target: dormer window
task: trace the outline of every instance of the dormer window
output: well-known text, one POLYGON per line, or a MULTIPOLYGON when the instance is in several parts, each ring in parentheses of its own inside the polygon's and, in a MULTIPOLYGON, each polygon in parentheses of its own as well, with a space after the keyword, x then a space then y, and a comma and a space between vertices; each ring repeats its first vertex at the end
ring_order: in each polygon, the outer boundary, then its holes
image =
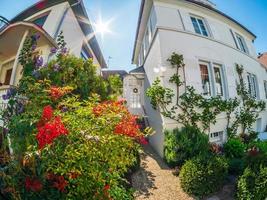
POLYGON ((191 20, 195 31, 195 33, 208 37, 209 36, 207 27, 203 18, 195 17, 196 16, 191 16, 191 20))
POLYGON ((33 19, 32 22, 33 23, 38 26, 40 27, 44 27, 43 26, 46 21, 49 14, 50 13, 45 13, 33 19))
POLYGON ((245 53, 248 53, 248 51, 244 38, 240 35, 236 33, 236 37, 238 45, 238 49, 239 49, 245 53))

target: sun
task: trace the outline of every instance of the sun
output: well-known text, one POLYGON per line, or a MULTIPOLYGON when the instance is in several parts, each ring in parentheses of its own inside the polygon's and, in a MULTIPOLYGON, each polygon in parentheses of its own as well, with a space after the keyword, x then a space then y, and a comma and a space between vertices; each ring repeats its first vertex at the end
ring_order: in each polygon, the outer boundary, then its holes
POLYGON ((108 23, 104 23, 101 21, 99 21, 99 22, 95 24, 95 28, 97 33, 101 33, 102 34, 106 33, 110 31, 109 28, 108 23))

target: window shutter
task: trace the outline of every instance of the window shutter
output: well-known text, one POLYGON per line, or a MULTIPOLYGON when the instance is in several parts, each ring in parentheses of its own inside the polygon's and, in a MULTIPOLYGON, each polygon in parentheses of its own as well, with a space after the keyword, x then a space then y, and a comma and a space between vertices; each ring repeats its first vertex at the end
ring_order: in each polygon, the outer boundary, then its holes
POLYGON ((237 49, 239 49, 239 47, 236 40, 235 36, 231 28, 230 31, 230 32, 232 36, 235 43, 237 49))

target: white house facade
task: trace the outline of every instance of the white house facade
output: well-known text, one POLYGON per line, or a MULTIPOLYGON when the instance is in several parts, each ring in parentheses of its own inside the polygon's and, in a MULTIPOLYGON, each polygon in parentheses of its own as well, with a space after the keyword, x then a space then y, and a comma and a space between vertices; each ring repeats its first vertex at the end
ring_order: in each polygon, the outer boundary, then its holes
POLYGON ((103 56, 87 14, 82 0, 42 0, 23 11, 9 21, 3 17, 0 17, 0 91, 1 101, 3 104, 2 96, 10 86, 18 84, 21 74, 22 66, 18 63, 18 58, 26 38, 36 33, 40 35, 37 47, 35 51, 43 57, 44 63, 51 59, 50 52, 51 47, 57 47, 56 41, 57 37, 62 30, 64 38, 70 53, 78 57, 81 57, 85 59, 92 58, 95 65, 98 66, 98 72, 101 73, 101 69, 107 67, 103 56))
MULTIPOLYGON (((164 86, 175 90, 174 84, 169 84, 169 79, 175 72, 167 61, 173 52, 183 55, 185 64, 185 79, 186 85, 191 85, 200 93, 206 96, 220 96, 226 99, 237 96, 236 87, 237 74, 234 67, 236 63, 243 65, 246 75, 245 79, 250 88, 251 95, 260 100, 267 100, 266 91, 263 84, 267 81, 267 70, 258 62, 256 51, 253 44, 256 37, 253 33, 235 20, 216 9, 216 6, 211 2, 207 0, 142 0, 133 56, 133 63, 144 68, 142 83, 144 91, 149 87, 157 77, 160 77, 161 82, 164 86)), ((155 134, 150 138, 150 142, 157 152, 163 156, 164 130, 178 127, 177 123, 164 117, 157 111, 151 107, 149 99, 145 95, 140 97, 141 107, 145 108, 140 114, 146 113, 151 127, 155 130, 155 134)), ((217 117, 217 123, 211 126, 209 136, 211 141, 221 143, 226 140, 226 122, 224 114, 217 117)), ((267 111, 261 113, 255 125, 255 130, 259 132, 265 132, 267 124, 267 111)), ((127 101, 131 102, 131 97, 126 96, 127 101)), ((129 87, 124 90, 131 90, 129 87)), ((132 107, 131 103, 127 106, 132 107)))

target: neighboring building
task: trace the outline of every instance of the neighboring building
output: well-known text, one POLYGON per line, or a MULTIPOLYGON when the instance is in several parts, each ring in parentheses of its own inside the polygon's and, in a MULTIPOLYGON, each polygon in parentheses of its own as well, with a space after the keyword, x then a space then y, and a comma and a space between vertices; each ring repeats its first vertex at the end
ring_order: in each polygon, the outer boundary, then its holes
MULTIPOLYGON (((243 64, 246 75, 245 79, 250 88, 251 95, 258 99, 267 100, 266 87, 267 73, 264 67, 258 62, 256 52, 253 43, 256 37, 253 33, 235 20, 218 10, 214 4, 207 0, 142 0, 133 56, 133 63, 143 67, 143 77, 137 77, 131 72, 126 78, 131 80, 134 84, 125 85, 125 90, 133 94, 124 94, 127 98, 129 108, 141 107, 145 108, 139 114, 147 113, 149 123, 156 132, 149 140, 152 145, 161 156, 163 155, 164 129, 171 129, 178 126, 176 122, 164 117, 157 111, 151 107, 149 99, 144 95, 144 91, 152 84, 156 77, 160 77, 163 86, 171 88, 175 91, 175 86, 168 81, 171 75, 175 73, 174 69, 170 65, 166 60, 171 56, 172 52, 176 52, 184 56, 185 68, 185 81, 187 85, 191 85, 200 93, 208 97, 218 95, 226 99, 236 97, 236 86, 237 74, 235 70, 235 63, 243 64), (131 103, 135 102, 132 89, 138 86, 140 90, 138 99, 138 103, 131 103)), ((224 115, 219 115, 216 124, 211 126, 209 137, 212 142, 223 143, 226 139, 226 121, 224 115)), ((262 112, 259 117, 255 126, 255 130, 261 132, 265 130, 267 123, 267 112, 262 112)))
POLYGON ((123 82, 124 75, 125 77, 128 73, 124 70, 103 70, 102 73, 102 75, 104 79, 108 79, 109 76, 118 75, 119 75, 120 78, 123 82))
POLYGON ((123 96, 127 101, 128 108, 131 113, 137 115, 146 115, 144 107, 144 82, 145 72, 143 67, 141 66, 129 72, 129 74, 124 77, 123 82, 123 96))
POLYGON ((266 69, 267 71, 267 52, 263 53, 258 56, 259 61, 266 69))
POLYGON ((50 58, 50 51, 51 47, 57 47, 56 41, 58 34, 62 31, 70 53, 74 55, 85 59, 92 58, 94 63, 98 66, 98 72, 101 73, 101 68, 107 68, 106 64, 87 14, 82 0, 43 0, 30 7, 17 15, 16 17, 9 21, 2 17, 0 17, 0 81, 2 86, 0 86, 0 96, 5 93, 7 88, 11 85, 17 85, 21 76, 22 65, 21 67, 17 60, 26 37, 38 32, 41 36, 38 42, 38 46, 36 50, 43 58, 46 63, 50 58))

